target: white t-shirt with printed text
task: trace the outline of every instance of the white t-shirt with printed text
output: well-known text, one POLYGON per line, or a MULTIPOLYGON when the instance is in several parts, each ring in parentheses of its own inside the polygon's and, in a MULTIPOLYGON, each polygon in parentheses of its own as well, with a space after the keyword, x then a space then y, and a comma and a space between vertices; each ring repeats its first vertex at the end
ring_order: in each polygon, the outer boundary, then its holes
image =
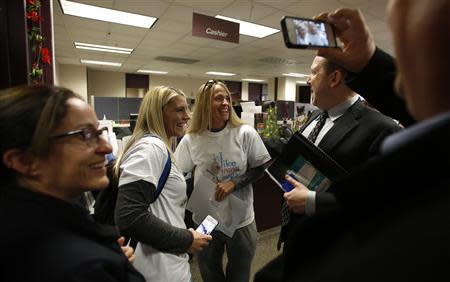
MULTIPOLYGON (((121 174, 119 180, 119 186, 136 181, 141 180, 147 181, 157 187, 158 182, 163 170, 168 157, 168 153, 167 148, 163 141, 155 137, 148 136, 142 138, 135 143, 126 154, 121 165, 121 174)), ((191 277, 187 254, 176 254, 164 253, 146 244, 138 243, 135 253, 136 259, 133 264, 137 270, 141 272, 147 281, 190 281, 191 277)), ((179 171, 172 161, 170 173, 165 185, 156 201, 149 206, 149 211, 160 219, 176 227, 182 228, 186 228, 184 220, 186 204, 187 203, 186 184, 183 174, 179 171)))
MULTIPOLYGON (((227 125, 224 129, 218 132, 212 132, 206 131, 199 134, 186 134, 181 141, 175 152, 175 158, 178 166, 184 172, 191 172, 195 166, 194 176, 199 172, 204 175, 209 175, 219 181, 223 181, 230 180, 245 173, 247 169, 257 167, 265 163, 270 160, 270 156, 265 146, 260 137, 254 128, 248 125, 243 125, 238 127, 234 127, 227 125)), ((253 197, 253 189, 251 184, 234 191, 232 193, 247 204, 247 208, 240 221, 237 228, 243 227, 249 224, 254 220, 253 197)), ((194 212, 193 217, 194 222, 200 223, 203 218, 197 218, 194 212)), ((201 187, 194 187, 194 189, 201 189, 201 187)))

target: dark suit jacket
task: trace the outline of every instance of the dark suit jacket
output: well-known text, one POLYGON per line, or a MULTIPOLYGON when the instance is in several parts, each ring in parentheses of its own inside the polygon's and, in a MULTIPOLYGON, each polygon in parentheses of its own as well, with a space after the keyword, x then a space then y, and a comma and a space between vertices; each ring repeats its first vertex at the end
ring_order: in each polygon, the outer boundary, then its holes
POLYGON ((415 122, 413 118, 409 113, 405 104, 402 98, 394 93, 394 82, 397 70, 395 63, 390 55, 377 48, 373 57, 366 67, 358 74, 352 73, 348 73, 346 77, 346 82, 348 86, 361 95, 374 107, 381 111, 385 114, 398 120, 405 126, 413 125, 415 122))
MULTIPOLYGON (((357 167, 379 153, 379 147, 384 138, 389 135, 402 129, 395 121, 379 112, 364 105, 362 101, 358 100, 337 120, 332 128, 326 134, 318 145, 323 150, 341 165, 349 171, 353 171, 357 167)), ((322 111, 314 111, 309 120, 302 128, 306 128, 322 111)))
POLYGON ((299 224, 288 239, 288 247, 285 251, 283 281, 450 281, 450 272, 448 265, 450 258, 450 178, 448 170, 450 166, 450 112, 422 126, 415 126, 388 138, 385 143, 394 143, 383 156, 357 171, 350 177, 337 184, 336 197, 343 209, 333 214, 312 217, 299 224))
MULTIPOLYGON (((395 121, 375 110, 366 106, 361 100, 357 100, 339 119, 336 120, 334 125, 325 135, 318 145, 320 148, 328 154, 342 166, 349 171, 353 171, 362 164, 378 154, 381 142, 389 135, 402 129, 395 121)), ((336 208, 336 202, 334 196, 335 188, 332 187, 329 191, 316 194, 316 213, 325 212, 336 208)), ((297 222, 301 221, 303 217, 291 213, 291 219, 289 224, 281 229, 280 239, 284 242, 289 232, 297 222)), ((322 111, 315 111, 311 117, 301 130, 307 127, 322 111)))
MULTIPOLYGON (((382 155, 371 162, 357 169, 352 175, 336 184, 336 197, 342 208, 334 213, 320 214, 306 219, 295 228, 288 239, 289 245, 284 254, 271 262, 255 275, 255 281, 450 281, 450 273, 448 266, 450 259, 450 179, 448 171, 450 164, 450 112, 444 114, 388 137, 382 146, 382 155)), ((363 73, 372 73, 376 76, 363 76, 354 78, 359 86, 365 86, 371 103, 377 99, 390 106, 389 99, 398 100, 390 90, 384 93, 383 97, 371 96, 371 85, 375 83, 379 87, 380 80, 394 82, 382 66, 393 67, 393 58, 378 49, 363 73)), ((400 107, 397 118, 405 124, 414 120, 400 107)))

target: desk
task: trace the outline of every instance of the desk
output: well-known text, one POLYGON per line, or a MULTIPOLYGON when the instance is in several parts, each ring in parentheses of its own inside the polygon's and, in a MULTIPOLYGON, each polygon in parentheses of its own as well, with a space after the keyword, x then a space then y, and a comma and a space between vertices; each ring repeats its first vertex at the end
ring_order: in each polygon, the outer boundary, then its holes
POLYGON ((280 213, 281 209, 282 196, 283 194, 281 189, 264 173, 264 177, 254 183, 253 182, 254 202, 255 218, 258 232, 259 232, 281 225, 281 217, 280 213))

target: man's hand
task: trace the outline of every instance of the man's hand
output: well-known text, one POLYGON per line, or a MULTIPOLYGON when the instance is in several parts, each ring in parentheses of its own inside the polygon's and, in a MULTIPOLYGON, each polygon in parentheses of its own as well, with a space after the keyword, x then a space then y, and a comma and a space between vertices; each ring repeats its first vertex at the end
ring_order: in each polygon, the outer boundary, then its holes
POLYGON ((234 182, 230 180, 231 181, 221 182, 217 183, 216 188, 215 197, 216 201, 220 202, 221 201, 225 199, 234 189, 235 188, 235 184, 234 182))
POLYGON ((358 9, 340 8, 334 12, 328 13, 323 13, 315 17, 315 19, 325 21, 330 23, 334 26, 337 37, 342 43, 341 48, 319 48, 316 55, 327 58, 348 70, 352 72, 359 73, 367 64, 374 54, 376 47, 371 33, 360 10, 358 9))
POLYGON ((121 247, 124 254, 128 259, 129 262, 132 263, 133 263, 135 259, 134 250, 132 247, 128 246, 124 246, 125 242, 125 238, 123 236, 119 238, 118 238, 117 242, 121 247))
POLYGON ((296 187, 289 192, 285 193, 284 194, 284 198, 290 210, 297 214, 303 214, 305 213, 305 209, 307 196, 309 190, 302 184, 298 182, 290 176, 286 175, 286 180, 296 187))
POLYGON ((208 242, 212 240, 212 235, 206 235, 196 231, 194 229, 190 228, 189 229, 193 236, 193 240, 188 252, 192 254, 198 253, 200 251, 210 243, 208 242))

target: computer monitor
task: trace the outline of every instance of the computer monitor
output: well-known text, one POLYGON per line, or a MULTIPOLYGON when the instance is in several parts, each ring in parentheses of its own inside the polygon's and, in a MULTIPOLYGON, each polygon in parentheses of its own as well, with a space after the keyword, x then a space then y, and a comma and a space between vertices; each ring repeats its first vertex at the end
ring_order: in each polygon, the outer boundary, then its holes
POLYGON ((130 124, 130 128, 131 132, 133 132, 136 125, 136 121, 138 117, 138 114, 136 113, 131 113, 129 114, 130 124))
POLYGON ((242 109, 243 108, 239 105, 234 105, 233 108, 238 117, 241 117, 242 109))

